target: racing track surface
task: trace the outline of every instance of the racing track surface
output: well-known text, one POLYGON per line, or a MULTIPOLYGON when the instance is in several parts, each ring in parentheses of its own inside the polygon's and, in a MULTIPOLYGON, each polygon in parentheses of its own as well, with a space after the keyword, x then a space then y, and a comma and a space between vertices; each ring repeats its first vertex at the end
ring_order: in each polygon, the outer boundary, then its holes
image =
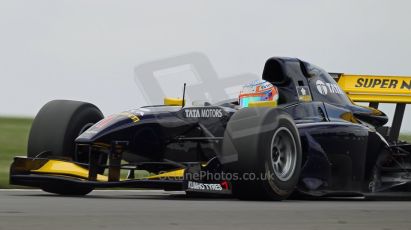
POLYGON ((233 199, 201 199, 187 198, 179 193, 170 193, 159 191, 95 191, 83 198, 75 197, 64 197, 49 195, 38 190, 0 190, 0 230, 27 229, 34 230, 57 229, 61 230, 68 229, 168 229, 251 229, 255 230, 264 229, 382 229, 411 229, 411 202, 409 198, 405 200, 366 201, 359 199, 346 199, 308 200, 302 201, 294 200, 279 202, 247 201, 240 201, 233 199))

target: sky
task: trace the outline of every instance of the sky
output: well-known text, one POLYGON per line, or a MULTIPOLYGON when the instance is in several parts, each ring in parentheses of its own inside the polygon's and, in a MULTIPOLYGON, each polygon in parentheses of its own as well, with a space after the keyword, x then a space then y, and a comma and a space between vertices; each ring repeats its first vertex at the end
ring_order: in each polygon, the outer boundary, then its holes
MULTIPOLYGON (((360 74, 397 75, 411 76, 411 26, 410 1, 348 0, 344 1, 322 0, 228 0, 224 1, 218 0, 135 0, 131 1, 83 0, 62 1, 58 0, 0 0, 0 115, 25 116, 34 116, 44 103, 54 99, 69 99, 93 102, 107 115, 132 108, 136 108, 148 104, 135 82, 135 68, 145 63, 198 51, 208 57, 218 76, 223 78, 247 73, 261 76, 265 60, 272 56, 297 57, 321 67, 330 72, 340 72, 360 74)), ((392 104, 379 107, 391 116, 395 108, 392 104)), ((411 132, 411 121, 404 119, 403 131, 411 132)), ((169 88, 181 89, 180 85, 170 82, 169 88)), ((411 110, 408 106, 406 116, 411 115, 411 110)))

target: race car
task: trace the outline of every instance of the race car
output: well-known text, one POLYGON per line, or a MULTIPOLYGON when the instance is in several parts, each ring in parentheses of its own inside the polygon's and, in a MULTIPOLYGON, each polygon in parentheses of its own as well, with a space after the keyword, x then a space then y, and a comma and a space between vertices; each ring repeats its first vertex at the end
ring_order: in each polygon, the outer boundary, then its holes
POLYGON ((411 192, 411 144, 398 140, 399 133, 406 103, 411 103, 411 78, 401 77, 337 74, 331 74, 314 65, 296 58, 273 57, 266 61, 262 76, 263 83, 276 93, 265 100, 253 100, 257 97, 240 97, 213 103, 206 102, 192 106, 186 105, 184 98, 165 98, 163 105, 146 106, 105 117, 95 105, 84 102, 64 100, 55 100, 48 103, 39 111, 33 122, 29 136, 27 157, 15 157, 10 169, 10 184, 37 187, 47 192, 65 195, 86 195, 94 189, 114 187, 142 188, 185 191, 190 194, 232 195, 241 199, 282 200, 300 195, 319 196, 347 195, 358 196, 382 192, 411 192), (385 127, 389 117, 377 108, 380 103, 398 103, 392 128, 385 127), (358 105, 353 101, 370 102, 370 106, 358 105))

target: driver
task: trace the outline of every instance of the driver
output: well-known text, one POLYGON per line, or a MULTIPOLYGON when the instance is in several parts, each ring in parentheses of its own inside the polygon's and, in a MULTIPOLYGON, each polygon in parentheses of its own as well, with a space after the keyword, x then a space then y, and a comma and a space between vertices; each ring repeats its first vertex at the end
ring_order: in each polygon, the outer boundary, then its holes
POLYGON ((249 102, 264 101, 275 101, 275 105, 277 105, 279 96, 277 87, 273 85, 269 82, 264 80, 255 80, 243 86, 239 96, 239 105, 244 108, 244 107, 248 107, 249 103, 249 102))

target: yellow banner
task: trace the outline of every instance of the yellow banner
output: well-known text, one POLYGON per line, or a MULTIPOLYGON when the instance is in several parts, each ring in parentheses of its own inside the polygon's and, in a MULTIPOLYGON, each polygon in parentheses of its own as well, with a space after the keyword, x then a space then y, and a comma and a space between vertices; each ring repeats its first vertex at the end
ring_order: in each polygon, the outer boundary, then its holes
POLYGON ((359 75, 341 74, 338 83, 341 87, 353 101, 366 102, 398 103, 411 103, 411 77, 399 76, 381 76, 363 75, 359 75))

